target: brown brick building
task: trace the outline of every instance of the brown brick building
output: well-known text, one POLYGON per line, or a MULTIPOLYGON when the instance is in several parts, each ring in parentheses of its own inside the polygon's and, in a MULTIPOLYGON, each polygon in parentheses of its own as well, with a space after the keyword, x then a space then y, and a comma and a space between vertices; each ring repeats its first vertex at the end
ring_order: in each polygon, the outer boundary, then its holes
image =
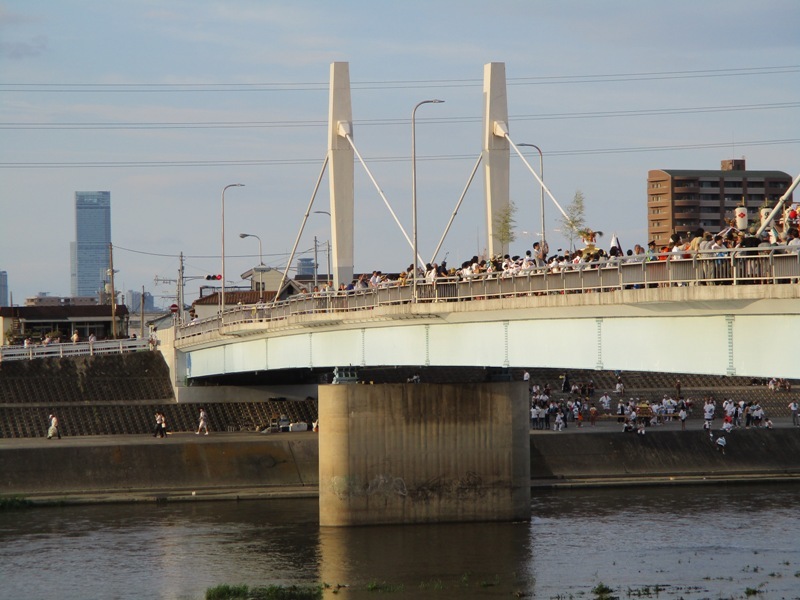
POLYGON ((648 240, 655 240, 658 247, 665 245, 673 233, 685 234, 700 228, 714 232, 721 231, 734 216, 734 209, 745 200, 751 222, 758 219, 758 209, 767 204, 771 209, 792 183, 792 176, 782 171, 746 171, 745 159, 722 160, 720 170, 683 170, 671 169, 649 170, 647 184, 647 204, 648 240))

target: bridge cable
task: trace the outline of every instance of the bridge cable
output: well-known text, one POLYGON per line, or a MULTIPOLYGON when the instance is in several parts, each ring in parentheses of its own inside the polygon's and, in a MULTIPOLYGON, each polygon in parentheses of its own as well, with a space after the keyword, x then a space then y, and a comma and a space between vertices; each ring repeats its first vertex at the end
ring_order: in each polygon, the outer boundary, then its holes
MULTIPOLYGON (((339 133, 344 136, 350 144, 373 184, 389 210, 396 223, 400 229, 403 235, 409 244, 412 250, 414 249, 413 243, 403 227, 382 190, 373 176, 370 170, 357 149, 351 134, 345 130, 339 133)), ((419 264, 424 264, 421 257, 418 252, 417 260, 419 264)))
POLYGON ((326 150, 325 158, 309 202, 298 233, 278 287, 273 301, 272 308, 276 305, 280 293, 287 278, 287 275, 293 260, 303 232, 305 226, 309 217, 311 210, 329 161, 329 155, 326 150))
POLYGON ((433 263, 437 255, 441 248, 460 207, 471 184, 482 160, 483 156, 481 152, 468 179, 465 187, 454 209, 437 246, 433 253, 430 263, 433 263))

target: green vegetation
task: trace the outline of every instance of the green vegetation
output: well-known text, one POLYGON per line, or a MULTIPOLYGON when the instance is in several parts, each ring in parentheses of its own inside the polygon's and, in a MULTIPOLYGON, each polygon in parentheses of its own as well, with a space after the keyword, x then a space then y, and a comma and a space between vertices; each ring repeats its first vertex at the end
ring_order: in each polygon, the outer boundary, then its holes
POLYGON ((6 510, 24 508, 34 505, 32 501, 21 496, 0 496, 0 510, 6 510))
POLYGON ((444 586, 441 580, 437 578, 437 580, 428 581, 424 581, 419 584, 420 589, 430 589, 440 591, 444 588, 444 586))
POLYGON ((366 589, 372 592, 402 592, 404 588, 402 584, 392 584, 384 582, 379 582, 373 581, 368 583, 366 589))
POLYGON ((565 209, 566 216, 559 217, 558 220, 562 226, 562 234, 566 237, 570 244, 570 251, 574 250, 575 245, 574 242, 581 236, 581 231, 585 229, 585 197, 582 191, 577 190, 571 203, 565 209))
POLYGON ((760 590, 748 587, 745 590, 745 596, 749 597, 752 596, 757 595, 762 593, 760 590))
POLYGON ((598 600, 613 600, 617 598, 617 597, 613 595, 613 589, 609 587, 602 582, 600 582, 591 590, 597 599, 598 600))
POLYGON ((310 587, 288 586, 288 587, 272 585, 264 587, 250 588, 246 585, 238 585, 234 586, 224 584, 207 589, 205 599, 210 600, 318 600, 322 598, 322 588, 318 586, 310 587))
POLYGON ((514 230, 515 225, 515 221, 514 217, 516 213, 517 209, 516 205, 512 201, 505 207, 497 212, 493 223, 494 227, 493 237, 501 244, 502 248, 500 252, 495 252, 501 255, 507 253, 509 244, 516 240, 516 234, 514 230))
POLYGON ((627 597, 647 597, 658 596, 664 590, 657 584, 651 588, 650 586, 645 586, 638 589, 634 589, 628 588, 627 593, 627 597))

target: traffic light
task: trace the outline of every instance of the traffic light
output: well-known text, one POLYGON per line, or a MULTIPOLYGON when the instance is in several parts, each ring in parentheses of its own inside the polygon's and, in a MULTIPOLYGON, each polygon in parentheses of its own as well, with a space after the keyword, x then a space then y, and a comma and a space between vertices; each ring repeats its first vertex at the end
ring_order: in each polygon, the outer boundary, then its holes
POLYGON ((220 274, 214 274, 210 275, 206 275, 205 278, 207 280, 220 280, 222 279, 222 275, 220 274))

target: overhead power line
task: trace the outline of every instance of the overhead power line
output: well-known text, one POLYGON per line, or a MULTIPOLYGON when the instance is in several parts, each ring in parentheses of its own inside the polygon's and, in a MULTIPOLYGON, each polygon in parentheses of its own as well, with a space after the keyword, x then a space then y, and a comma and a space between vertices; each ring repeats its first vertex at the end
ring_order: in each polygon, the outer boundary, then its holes
MULTIPOLYGON (((12 122, 0 122, 0 130, 64 130, 195 129, 290 128, 328 127, 327 121, 319 120, 287 120, 285 121, 222 121, 200 122, 33 122, 26 123, 12 122)), ((583 119, 594 118, 615 118, 665 115, 788 109, 800 107, 800 102, 775 103, 639 109, 612 111, 599 111, 510 115, 509 121, 521 121, 583 119)), ((420 119, 421 122, 447 124, 481 122, 481 117, 460 116, 462 117, 432 117, 420 119)), ((403 125, 410 123, 410 119, 365 119, 354 120, 354 124, 361 126, 403 125)))
MULTIPOLYGON (((328 91, 328 82, 265 82, 243 83, 155 83, 151 82, 133 83, 46 83, 29 82, 25 83, 0 83, 0 92, 53 93, 176 93, 267 92, 328 91)), ((600 74, 520 77, 507 79, 508 85, 552 85, 664 80, 698 78, 741 77, 790 74, 800 71, 800 64, 758 67, 677 71, 662 71, 600 74)), ((463 79, 401 80, 351 81, 351 89, 357 90, 474 87, 483 85, 481 78, 463 79)))
MULTIPOLYGON (((92 161, 70 162, 10 162, 0 163, 0 169, 30 169, 41 168, 45 169, 66 168, 174 168, 249 166, 279 166, 313 164, 319 164, 319 159, 298 159, 262 159, 183 161, 92 161)), ((636 152, 652 152, 690 150, 713 148, 730 147, 731 141, 693 144, 678 144, 672 145, 553 150, 544 153, 548 156, 567 156, 613 154, 636 152)), ((790 145, 800 143, 800 138, 786 138, 788 139, 736 141, 736 146, 740 148, 775 145, 790 145)), ((417 161, 451 161, 474 160, 475 154, 417 156, 417 161)), ((367 157, 368 162, 409 162, 410 158, 403 156, 367 157)))

